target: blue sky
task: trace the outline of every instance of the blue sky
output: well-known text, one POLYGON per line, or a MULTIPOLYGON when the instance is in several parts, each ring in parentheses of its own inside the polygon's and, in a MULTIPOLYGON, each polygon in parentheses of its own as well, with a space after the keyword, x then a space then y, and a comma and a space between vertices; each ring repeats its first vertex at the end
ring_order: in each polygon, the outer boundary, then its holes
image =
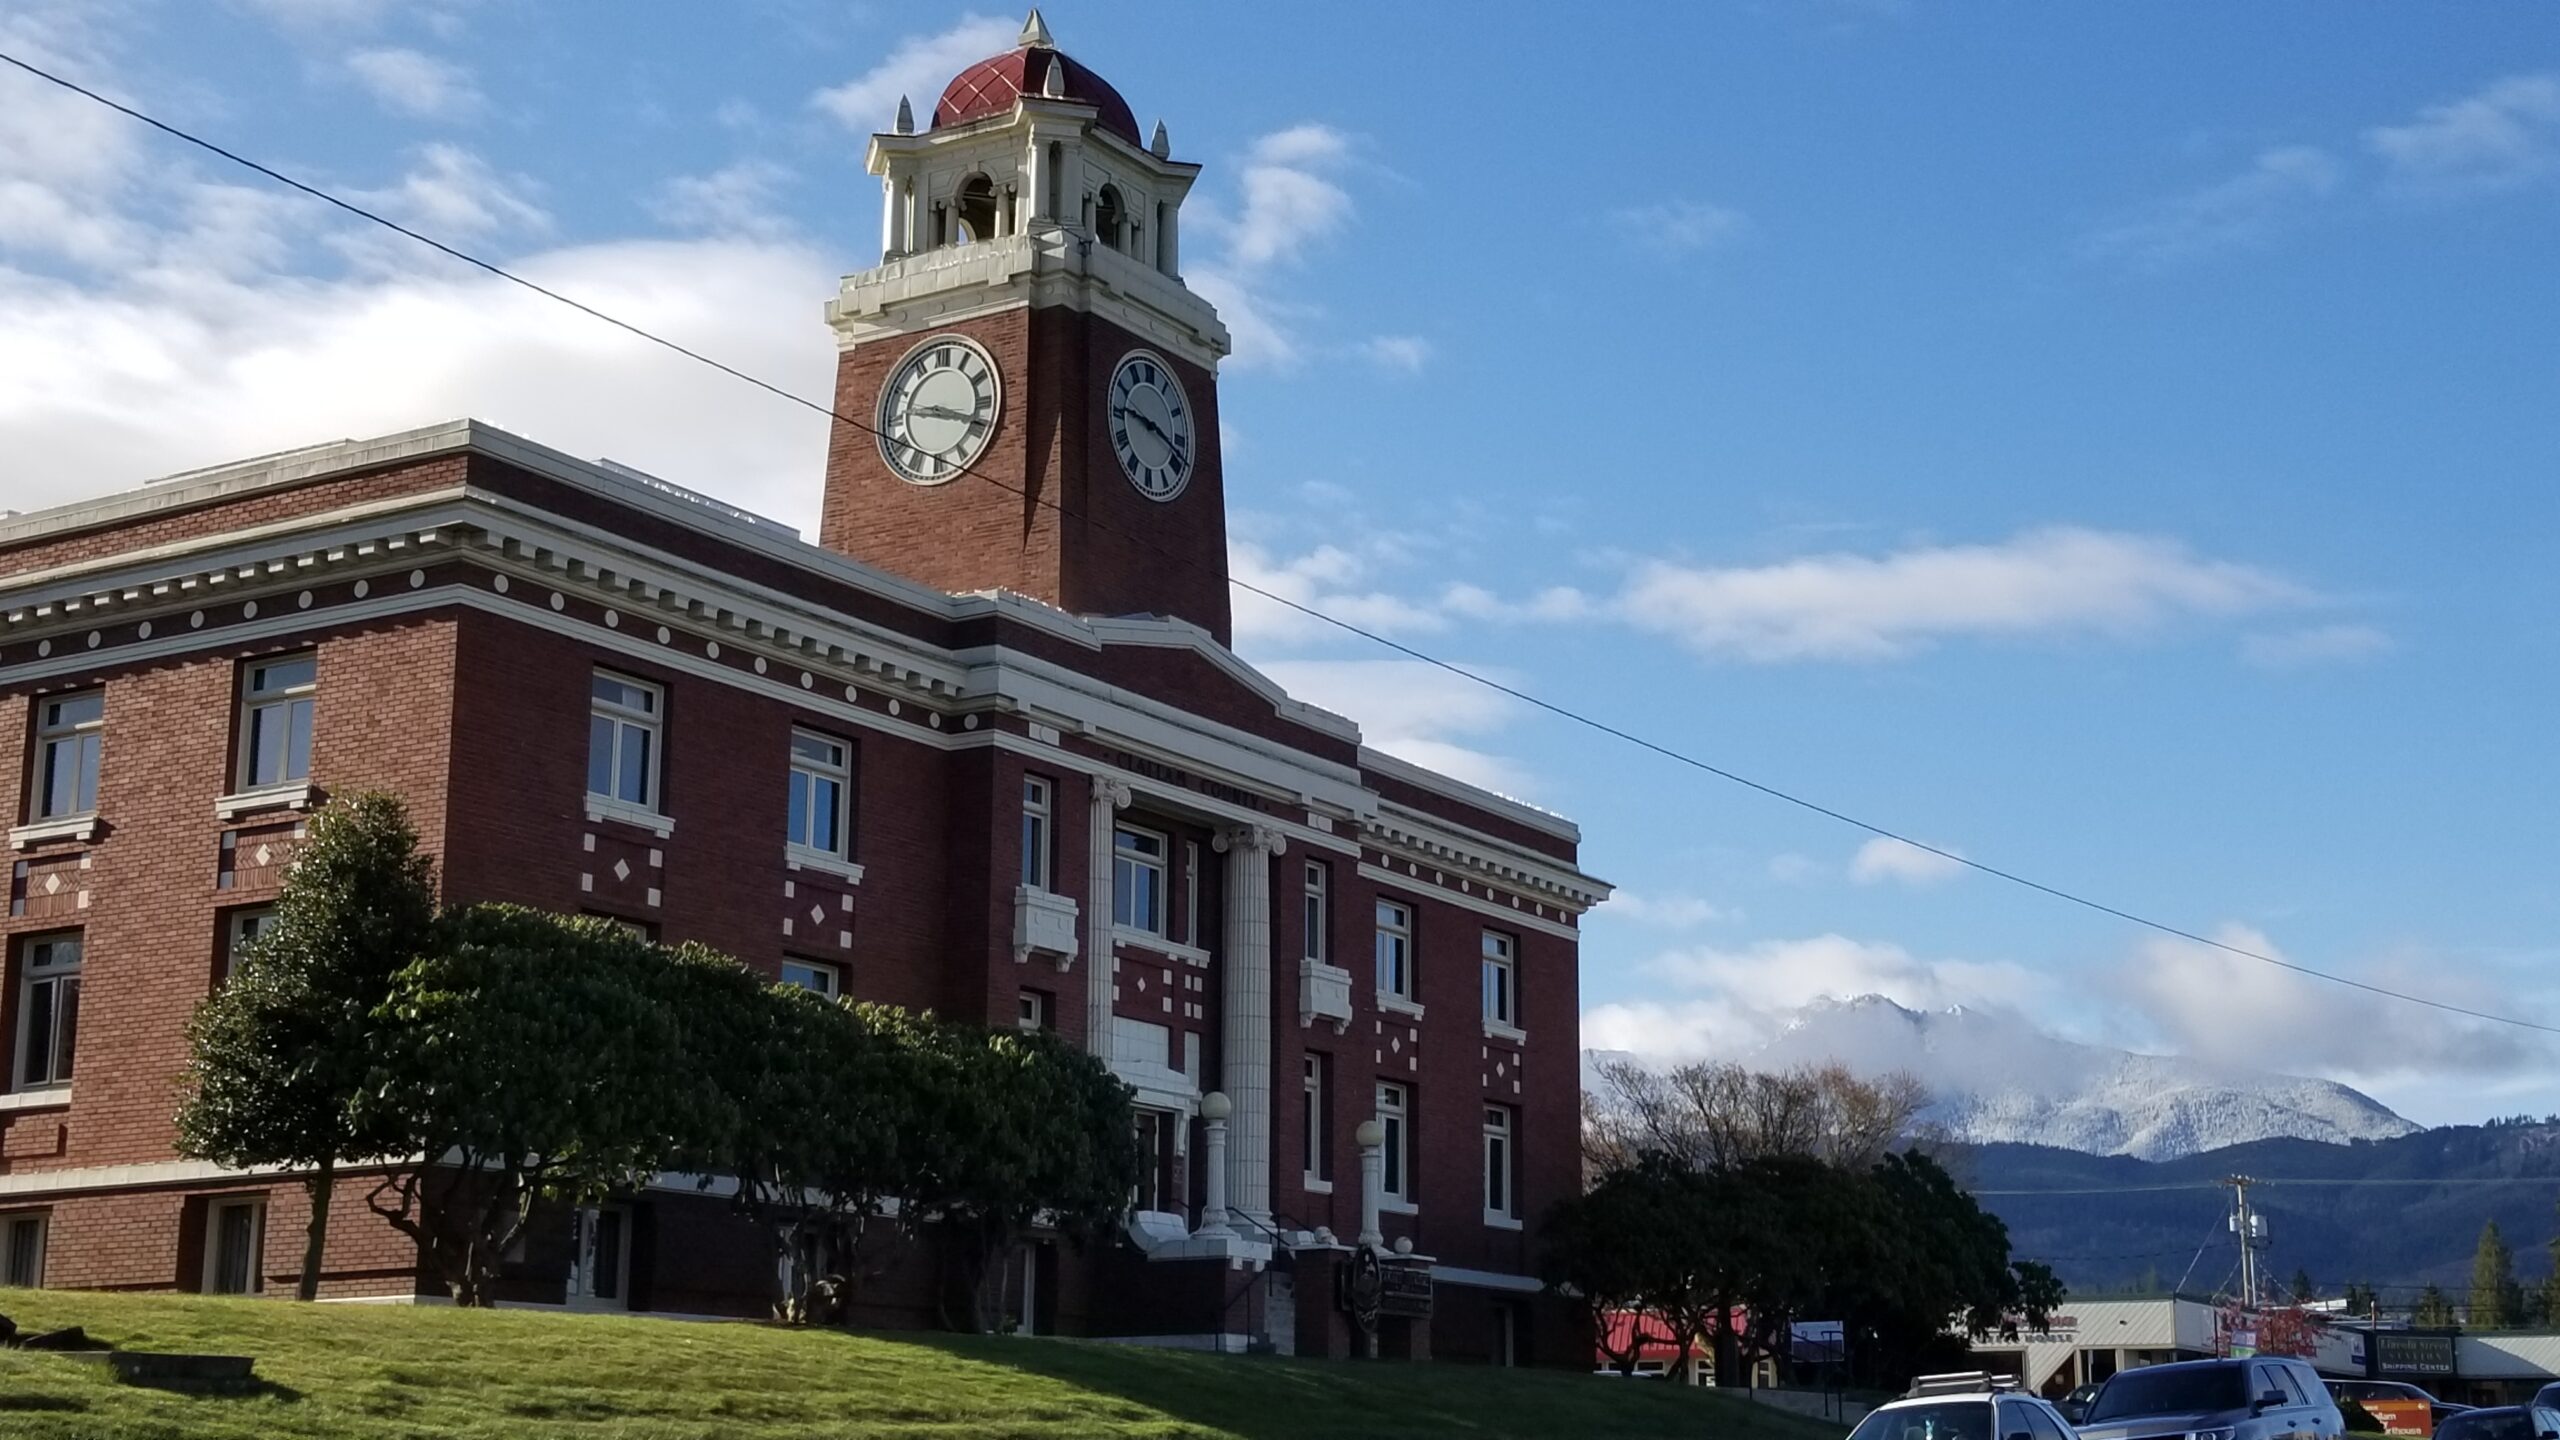
MULTIPOLYGON (((2070 5, 1768 0, 1724 5, 1046 7, 1054 32, 1207 169, 1187 217, 1186 269, 1239 335, 1222 387, 1239 573, 1715 761, 1993 863, 2317 966, 2502 1012, 2558 1022, 2560 768, 2551 757, 2560 433, 2560 13, 2542 5, 2070 5)), ((877 259, 877 189, 860 167, 863 134, 1014 33, 1013 11, 758 0, 719 7, 484 0, 31 0, 0 14, 0 43, 816 396, 827 390, 831 279, 877 259)), ((92 109, 0 79, 0 506, 44 503, 184 466, 467 413, 803 521, 815 505, 820 422, 261 188, 92 109)), ((1745 1053, 1793 1005, 1823 991, 2020 1008, 2065 1034, 2344 1077, 2427 1121, 2560 1107, 2550 1048, 2192 950, 1912 856, 1861 852, 1861 836, 1246 606, 1239 648, 1310 697, 1360 715, 1382 742, 1578 817, 1590 866, 1629 892, 1589 925, 1586 1038, 1669 1053, 1745 1053)))

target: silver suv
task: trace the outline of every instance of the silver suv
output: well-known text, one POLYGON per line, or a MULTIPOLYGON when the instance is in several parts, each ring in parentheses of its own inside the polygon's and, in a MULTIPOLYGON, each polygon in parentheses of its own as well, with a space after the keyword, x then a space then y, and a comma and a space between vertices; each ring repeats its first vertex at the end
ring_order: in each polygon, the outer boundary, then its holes
POLYGON ((2069 1440, 2073 1432, 2052 1405, 2038 1397, 2019 1391, 2014 1380, 1970 1371, 1962 1374, 1925 1376, 1915 1382, 1906 1396, 1874 1410, 1852 1430, 1849 1440, 2069 1440))
POLYGON ((2345 1432, 2341 1413, 2319 1376, 2305 1361, 2286 1358, 2264 1357, 2184 1362, 2121 1371, 2105 1382, 2078 1426, 2082 1440, 2144 1440, 2172 1436, 2204 1440, 2335 1440, 2345 1432))

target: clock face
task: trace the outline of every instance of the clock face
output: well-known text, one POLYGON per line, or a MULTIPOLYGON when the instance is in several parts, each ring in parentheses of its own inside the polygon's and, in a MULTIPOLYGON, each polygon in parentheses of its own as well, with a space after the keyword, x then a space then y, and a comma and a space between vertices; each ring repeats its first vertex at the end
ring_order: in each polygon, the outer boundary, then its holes
POLYGON ((1113 376, 1108 397, 1109 432, 1119 463, 1138 491, 1154 500, 1168 502, 1180 494, 1191 478, 1198 462, 1193 417, 1180 383, 1165 360, 1149 351, 1133 351, 1120 362, 1113 376))
POLYGON ((879 401, 877 423, 880 452, 891 469, 908 482, 933 486, 955 479, 984 452, 1001 410, 1001 383, 993 359, 976 343, 958 336, 941 336, 921 344, 903 359, 885 384, 879 401))

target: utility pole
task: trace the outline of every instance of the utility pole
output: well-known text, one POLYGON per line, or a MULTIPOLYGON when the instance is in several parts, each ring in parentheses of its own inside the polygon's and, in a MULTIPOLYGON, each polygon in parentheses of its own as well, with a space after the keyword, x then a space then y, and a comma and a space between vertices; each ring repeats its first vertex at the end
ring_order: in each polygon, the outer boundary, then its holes
POLYGON ((2258 1307, 2259 1293, 2257 1251, 2266 1237, 2266 1227, 2263 1217, 2254 1214, 2249 1204, 2249 1189, 2255 1183, 2252 1177, 2235 1174, 2222 1181, 2233 1189, 2235 1206, 2229 1224, 2241 1247, 2241 1301, 2244 1309, 2253 1313, 2258 1307))

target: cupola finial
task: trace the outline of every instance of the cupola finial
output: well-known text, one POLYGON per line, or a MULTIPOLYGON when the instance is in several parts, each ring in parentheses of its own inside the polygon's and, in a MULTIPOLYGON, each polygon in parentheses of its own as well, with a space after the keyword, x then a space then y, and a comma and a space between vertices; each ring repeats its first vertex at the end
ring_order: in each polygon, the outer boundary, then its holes
POLYGON ((1067 92, 1066 79, 1061 58, 1054 53, 1050 58, 1043 81, 1041 93, 1046 98, 1065 98, 1067 92))
POLYGON ((914 133, 914 116, 909 97, 902 95, 899 100, 894 119, 893 132, 902 135, 914 133))
POLYGON ((1038 8, 1034 6, 1028 14, 1018 39, 1018 48, 1025 47, 1055 48, 1055 42, 1038 8))
POLYGON ((1150 152, 1159 159, 1169 158, 1170 152, 1169 134, 1163 119, 1157 119, 1149 145, 1150 152))

